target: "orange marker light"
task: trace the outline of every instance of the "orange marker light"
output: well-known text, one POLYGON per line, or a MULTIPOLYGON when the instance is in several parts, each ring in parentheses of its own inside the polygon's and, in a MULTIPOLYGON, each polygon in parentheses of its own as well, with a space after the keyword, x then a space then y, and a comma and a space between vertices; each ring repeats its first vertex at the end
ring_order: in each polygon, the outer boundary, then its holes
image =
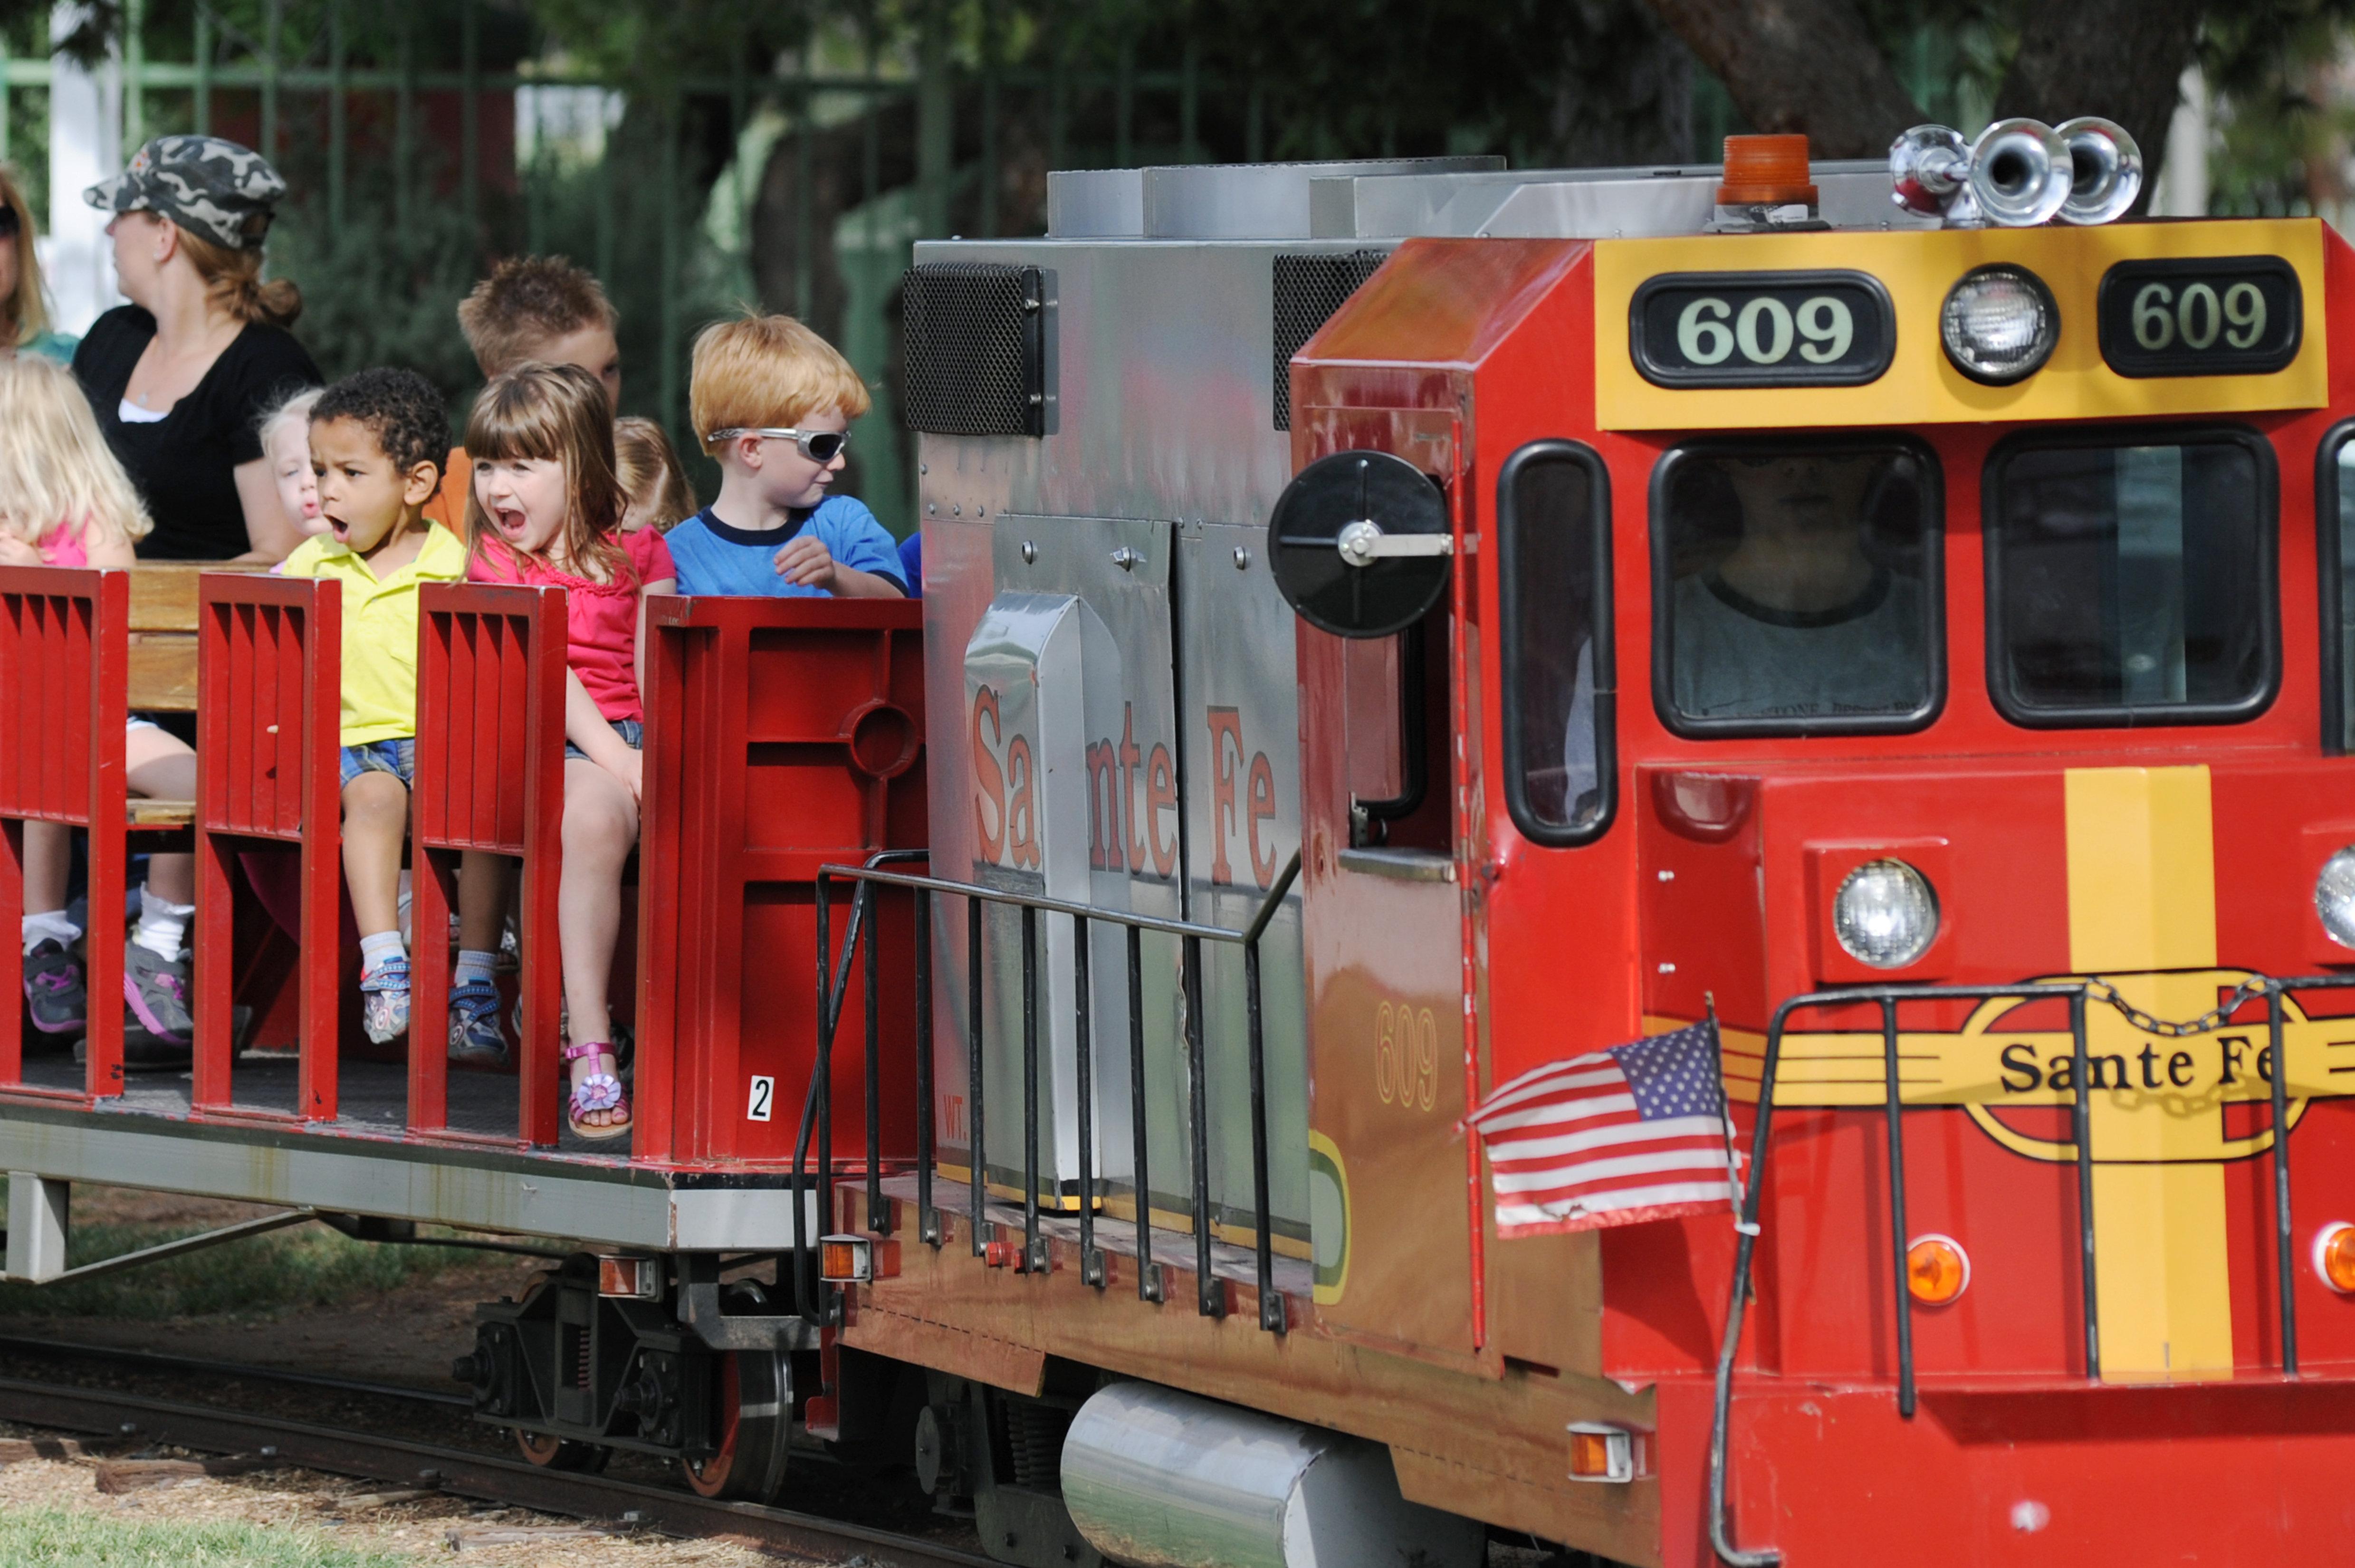
POLYGON ((2344 1221, 2335 1221, 2321 1228, 2315 1238, 2312 1261, 2316 1274, 2333 1290, 2340 1294, 2355 1294, 2355 1226, 2344 1221))
POLYGON ((661 1299, 663 1277, 660 1264, 655 1259, 623 1255, 600 1255, 599 1260, 599 1294, 602 1296, 653 1300, 661 1299))
POLYGON ((1930 1233, 1915 1238, 1907 1249, 1906 1274, 1908 1289, 1915 1301, 1925 1307, 1944 1307, 1961 1296, 1969 1283, 1970 1266, 1967 1254, 1958 1243, 1943 1234, 1930 1233))
POLYGON ((837 1284, 857 1283, 896 1277, 899 1272, 898 1240, 851 1233, 820 1237, 821 1276, 826 1282, 837 1284))
POLYGON ((1594 1482, 1627 1482, 1635 1477, 1636 1467, 1633 1435, 1624 1429, 1592 1423, 1576 1423, 1570 1424, 1570 1479, 1594 1482))

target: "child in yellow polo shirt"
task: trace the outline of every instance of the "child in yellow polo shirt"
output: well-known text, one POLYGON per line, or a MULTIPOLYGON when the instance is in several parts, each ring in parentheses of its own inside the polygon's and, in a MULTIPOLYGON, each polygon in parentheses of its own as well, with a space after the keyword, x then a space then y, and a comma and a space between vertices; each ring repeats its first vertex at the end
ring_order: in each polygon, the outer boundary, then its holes
POLYGON ((452 532, 421 515, 440 485, 448 431, 446 406, 432 384, 410 370, 375 368, 329 386, 310 411, 309 445, 326 534, 305 540, 285 561, 284 575, 335 578, 342 583, 341 772, 342 850, 346 879, 361 937, 364 1027, 372 1041, 389 1042, 409 1029, 409 960, 398 926, 398 890, 415 753, 420 583, 464 579, 464 546, 452 532))

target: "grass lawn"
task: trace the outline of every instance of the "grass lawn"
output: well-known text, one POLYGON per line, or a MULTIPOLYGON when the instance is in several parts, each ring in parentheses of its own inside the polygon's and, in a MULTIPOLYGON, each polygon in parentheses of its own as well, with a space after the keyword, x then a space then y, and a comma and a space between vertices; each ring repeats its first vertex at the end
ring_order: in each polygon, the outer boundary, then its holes
MULTIPOLYGON (((315 1222, 249 1237, 112 1275, 58 1285, 0 1284, 0 1317, 74 1316, 148 1320, 230 1313, 255 1317, 375 1295, 477 1261, 485 1254, 461 1249, 360 1243, 315 1222)), ((70 1234, 68 1262, 76 1266, 197 1232, 205 1226, 77 1222, 70 1234)), ((0 1554, 0 1568, 13 1561, 0 1554)))
POLYGON ((0 1511, 0 1563, 11 1568, 389 1568, 413 1560, 344 1548, 316 1531, 282 1525, 266 1527, 227 1521, 180 1523, 126 1520, 72 1509, 38 1508, 0 1511))

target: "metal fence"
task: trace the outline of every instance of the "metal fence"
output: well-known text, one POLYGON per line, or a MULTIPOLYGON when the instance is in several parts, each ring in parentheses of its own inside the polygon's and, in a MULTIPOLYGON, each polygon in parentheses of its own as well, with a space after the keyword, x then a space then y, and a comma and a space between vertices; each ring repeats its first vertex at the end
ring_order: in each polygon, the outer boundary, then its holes
MULTIPOLYGON (((257 29, 207 4, 159 19, 151 0, 126 0, 120 53, 88 77, 107 118, 95 163, 116 164, 148 136, 184 130, 229 133, 317 176, 298 180, 287 217, 341 233, 357 214, 407 229, 429 203, 442 219, 453 207, 473 240, 474 271, 503 251, 560 249, 592 267, 623 305, 633 410, 656 415, 677 435, 684 427, 686 341, 700 322, 757 294, 750 253, 753 201, 769 158, 793 159, 792 253, 764 304, 808 318, 814 304, 814 257, 829 246, 847 295, 840 345, 877 393, 876 425, 894 428, 891 303, 915 237, 947 233, 962 190, 968 233, 1039 232, 1044 210, 1012 210, 1002 197, 1001 130, 1018 108, 1043 128, 1050 167, 1200 160, 1199 117, 1209 87, 1190 54, 1170 69, 1013 68, 954 57, 947 37, 851 39, 856 69, 837 69, 842 46, 786 55, 770 70, 741 50, 729 73, 635 78, 564 68, 548 38, 479 0, 261 0, 257 29), (858 126, 857 176, 832 234, 821 233, 811 195, 820 139, 858 126), (609 107, 590 155, 532 131, 533 114, 567 93, 602 98, 609 107), (886 183, 882 120, 912 110, 917 125, 914 179, 886 183), (723 125, 737 159, 716 174, 684 144, 688 124, 723 125), (612 156, 624 116, 654 155, 623 176, 612 156), (362 211, 363 193, 390 186, 389 212, 362 211), (965 160, 958 162, 957 104, 968 105, 965 160), (714 211, 736 238, 732 251, 711 238, 714 211), (969 111, 978 101, 977 156, 969 111)), ((75 74, 48 55, 44 38, 0 34, 0 159, 20 165, 36 208, 69 226, 79 218, 75 189, 53 190, 56 88, 75 74)), ((869 465, 861 490, 888 524, 911 520, 911 460, 869 465)), ((1261 153, 1263 101, 1245 93, 1248 155, 1261 153)))

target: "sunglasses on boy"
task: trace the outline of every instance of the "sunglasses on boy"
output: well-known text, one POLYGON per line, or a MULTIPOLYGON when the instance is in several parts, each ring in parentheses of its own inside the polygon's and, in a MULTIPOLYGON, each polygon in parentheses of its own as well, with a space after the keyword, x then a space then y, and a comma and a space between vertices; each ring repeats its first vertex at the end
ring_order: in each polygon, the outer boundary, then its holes
POLYGON ((773 428, 731 427, 712 432, 708 440, 714 443, 749 436, 765 439, 792 440, 802 457, 819 463, 830 462, 847 447, 849 437, 847 432, 773 428))

